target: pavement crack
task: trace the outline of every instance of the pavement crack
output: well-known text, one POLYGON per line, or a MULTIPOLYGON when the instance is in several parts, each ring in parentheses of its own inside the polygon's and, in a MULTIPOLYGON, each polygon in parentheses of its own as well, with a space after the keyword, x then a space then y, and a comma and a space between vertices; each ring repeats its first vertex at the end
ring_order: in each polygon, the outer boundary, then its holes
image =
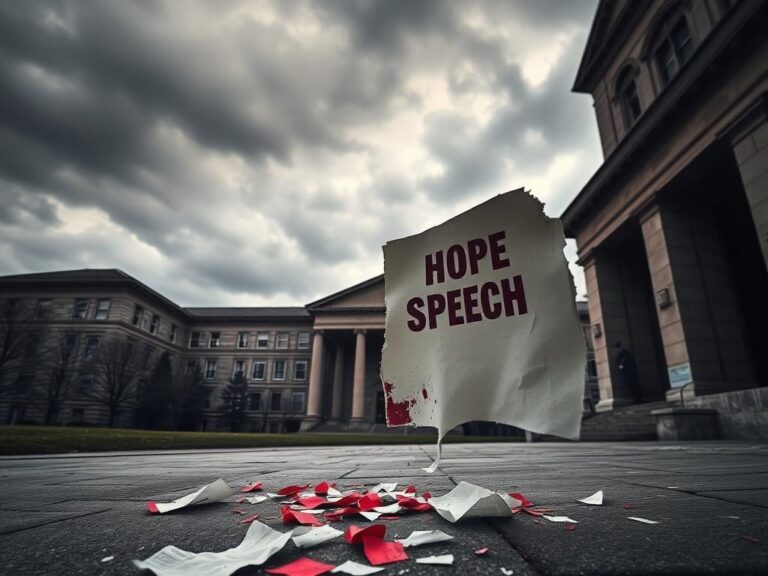
POLYGON ((45 522, 37 523, 33 525, 18 528, 0 532, 1 536, 9 535, 53 524, 100 514, 110 511, 112 509, 104 509, 62 518, 58 518, 45 522))

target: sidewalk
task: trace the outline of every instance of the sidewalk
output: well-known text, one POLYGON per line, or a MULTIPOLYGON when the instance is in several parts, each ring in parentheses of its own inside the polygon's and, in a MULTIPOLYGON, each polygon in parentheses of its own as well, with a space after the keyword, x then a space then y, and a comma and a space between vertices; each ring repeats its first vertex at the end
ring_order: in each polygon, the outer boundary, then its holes
MULTIPOLYGON (((571 443, 446 445, 442 465, 433 476, 420 470, 431 462, 434 446, 388 446, 186 451, 182 452, 10 457, 0 458, 0 551, 3 574, 140 574, 130 559, 144 559, 169 543, 188 551, 220 551, 238 544, 246 533, 230 503, 212 504, 158 517, 145 513, 146 500, 169 501, 221 476, 234 488, 259 479, 270 492, 288 484, 336 481, 340 486, 389 481, 415 485, 421 493, 444 494, 462 480, 500 491, 519 491, 535 503, 579 521, 574 531, 522 513, 511 518, 448 523, 433 512, 409 515, 387 523, 387 539, 408 536, 411 531, 438 528, 456 537, 453 541, 408 550, 412 560, 387 566, 384 574, 500 574, 502 567, 517 574, 768 574, 768 445, 718 442, 674 444, 654 443, 571 443), (447 553, 455 555, 454 567, 416 565, 414 558, 447 553), (606 494, 604 506, 586 506, 575 501, 601 490, 606 494), (659 522, 651 526, 626 519, 630 515, 659 522), (478 558, 473 550, 489 547, 489 554, 478 558)), ((337 565, 348 559, 365 563, 363 552, 339 539, 302 552, 289 545, 265 565, 280 566, 301 556, 337 565)), ((281 531, 288 530, 280 522, 277 504, 271 501, 248 507, 248 511, 262 513, 262 521, 281 531)), ((342 530, 351 523, 366 524, 363 518, 333 524, 342 530)), ((264 573, 256 567, 237 574, 264 573)))

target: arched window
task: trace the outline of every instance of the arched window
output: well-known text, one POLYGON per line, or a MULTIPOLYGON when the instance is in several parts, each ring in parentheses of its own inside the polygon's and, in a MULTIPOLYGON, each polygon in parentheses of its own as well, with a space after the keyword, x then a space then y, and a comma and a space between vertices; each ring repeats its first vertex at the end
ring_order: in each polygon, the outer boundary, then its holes
POLYGON ((618 76, 616 84, 616 97, 620 103, 624 116, 627 128, 628 130, 638 119, 642 112, 642 106, 638 94, 635 79, 637 72, 636 66, 631 65, 627 65, 618 76))
POLYGON ((656 67, 662 86, 668 84, 677 74, 683 66, 690 58, 694 49, 694 44, 684 9, 679 4, 676 8, 668 11, 657 26, 653 36, 653 40, 649 47, 649 51, 656 67))

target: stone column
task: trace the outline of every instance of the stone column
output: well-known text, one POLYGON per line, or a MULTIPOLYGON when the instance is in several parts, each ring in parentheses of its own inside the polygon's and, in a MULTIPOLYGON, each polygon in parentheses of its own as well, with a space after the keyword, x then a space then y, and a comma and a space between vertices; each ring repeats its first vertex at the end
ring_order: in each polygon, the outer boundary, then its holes
POLYGON ((332 397, 332 411, 331 418, 336 421, 340 420, 342 416, 343 396, 344 362, 345 362, 343 346, 339 343, 336 348, 332 397))
POLYGON ((321 420, 322 416, 323 357, 324 353, 324 341, 322 331, 318 330, 314 332, 308 394, 308 399, 307 420, 311 423, 321 420))
POLYGON ((359 421, 365 419, 365 330, 355 330, 356 340, 353 389, 353 399, 351 419, 359 421))

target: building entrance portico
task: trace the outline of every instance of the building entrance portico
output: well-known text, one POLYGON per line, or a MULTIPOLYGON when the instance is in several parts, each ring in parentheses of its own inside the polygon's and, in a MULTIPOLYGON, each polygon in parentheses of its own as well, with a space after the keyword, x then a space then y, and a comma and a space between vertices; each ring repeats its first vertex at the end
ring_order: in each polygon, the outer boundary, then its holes
POLYGON ((307 308, 313 317, 312 360, 309 377, 307 415, 303 425, 304 430, 326 429, 331 430, 367 429, 376 422, 378 393, 381 389, 379 371, 384 334, 385 313, 383 276, 379 276, 308 305, 307 308))

